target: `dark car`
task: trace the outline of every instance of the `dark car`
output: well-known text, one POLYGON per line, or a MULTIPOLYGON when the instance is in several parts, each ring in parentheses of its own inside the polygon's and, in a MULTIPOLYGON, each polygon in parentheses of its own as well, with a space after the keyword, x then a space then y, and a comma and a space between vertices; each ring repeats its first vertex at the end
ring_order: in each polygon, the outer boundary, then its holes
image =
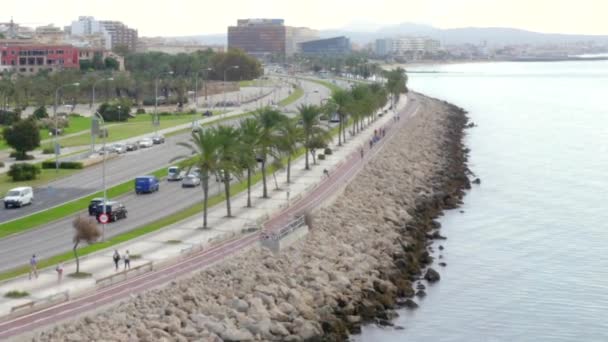
POLYGON ((95 216, 99 213, 97 211, 98 205, 102 204, 104 200, 103 198, 93 198, 90 203, 88 207, 88 209, 89 215, 94 216, 95 216))
MULTIPOLYGON (((122 203, 109 201, 111 202, 106 202, 105 211, 109 218, 109 222, 114 222, 120 219, 127 218, 127 209, 122 203)), ((97 208, 97 213, 96 217, 98 222, 100 222, 100 216, 103 211, 103 204, 99 204, 97 208)))
POLYGON ((213 115, 211 111, 210 110, 206 110, 202 115, 204 116, 211 117, 213 115))
POLYGON ((153 144, 161 144, 165 142, 165 137, 161 135, 155 135, 152 139, 153 144))
POLYGON ((139 147, 137 142, 133 143, 127 143, 126 146, 126 151, 133 151, 138 150, 139 147))

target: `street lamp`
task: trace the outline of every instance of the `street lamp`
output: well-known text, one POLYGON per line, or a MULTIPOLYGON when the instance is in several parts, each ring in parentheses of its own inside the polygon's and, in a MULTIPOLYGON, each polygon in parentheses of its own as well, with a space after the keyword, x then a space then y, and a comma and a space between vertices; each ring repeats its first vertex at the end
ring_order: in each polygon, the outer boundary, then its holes
MULTIPOLYGON (((197 72, 195 79, 195 106, 198 110, 198 74, 197 72)), ((206 82, 207 80, 209 70, 210 71, 214 71, 213 67, 200 70, 202 71, 204 76, 203 79, 205 82, 205 90, 206 90, 206 82)), ((205 103, 207 100, 207 91, 206 91, 205 92, 205 103)))
POLYGON ((163 72, 157 75, 155 79, 155 107, 154 111, 155 115, 154 123, 153 124, 155 128, 155 135, 158 136, 158 132, 159 120, 157 109, 158 105, 158 82, 161 76, 165 74, 173 75, 173 71, 169 71, 167 72, 163 72))
POLYGON ((56 168, 56 173, 58 173, 59 165, 59 159, 58 161, 59 153, 59 146, 57 142, 58 128, 57 112, 58 100, 58 94, 61 89, 68 86, 73 86, 77 87, 81 84, 79 83, 68 83, 70 84, 65 84, 58 87, 55 92, 54 118, 55 123, 54 121, 55 126, 54 131, 54 140, 53 138, 55 156, 56 168))
MULTIPOLYGON (((107 192, 105 174, 106 174, 106 153, 107 155, 106 146, 106 134, 103 134, 103 142, 102 146, 103 155, 102 178, 103 195, 102 214, 105 216, 106 212, 107 192)), ((95 111, 94 116, 94 120, 100 120, 101 124, 102 130, 105 130, 105 122, 103 118, 96 109, 95 111)), ((105 229, 106 223, 103 223, 102 237, 102 241, 105 241, 105 229)))
MULTIPOLYGON (((226 80, 227 72, 231 69, 239 69, 239 67, 238 65, 234 65, 229 67, 224 70, 224 76, 223 93, 224 111, 225 113, 227 104, 226 101, 226 86, 227 78, 226 80)), ((222 115, 224 114, 223 112, 222 115)))
MULTIPOLYGON (((112 77, 108 77, 110 78, 106 78, 98 80, 93 83, 92 92, 92 106, 95 107, 96 93, 95 89, 97 84, 104 81, 114 81, 114 78, 112 77)), ((95 139, 95 134, 92 134, 91 153, 95 152, 94 151, 95 139)), ((94 116, 96 111, 97 113, 97 109, 96 108, 94 114, 94 116)))

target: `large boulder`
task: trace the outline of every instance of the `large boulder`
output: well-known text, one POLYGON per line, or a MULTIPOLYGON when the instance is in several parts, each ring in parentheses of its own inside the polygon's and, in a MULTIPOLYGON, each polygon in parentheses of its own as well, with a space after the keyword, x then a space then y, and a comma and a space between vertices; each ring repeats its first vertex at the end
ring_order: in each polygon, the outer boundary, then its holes
POLYGON ((424 279, 431 283, 432 283, 436 282, 440 280, 440 276, 438 272, 432 268, 429 268, 426 272, 424 276, 424 279))

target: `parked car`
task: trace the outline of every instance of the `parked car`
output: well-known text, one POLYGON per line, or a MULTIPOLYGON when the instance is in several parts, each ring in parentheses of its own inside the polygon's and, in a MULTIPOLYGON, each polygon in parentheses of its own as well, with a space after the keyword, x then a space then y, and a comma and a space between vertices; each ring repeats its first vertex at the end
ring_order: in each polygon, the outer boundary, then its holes
POLYGON ((176 166, 170 166, 168 169, 167 180, 170 181, 178 181, 183 179, 183 172, 182 172, 180 167, 176 166))
POLYGON ((139 141, 139 147, 142 148, 146 148, 154 146, 152 145, 154 144, 152 139, 148 138, 145 138, 139 141))
POLYGON ((201 180, 200 179, 197 175, 193 174, 189 174, 183 178, 182 183, 182 187, 195 187, 201 184, 201 180))
MULTIPOLYGON (((219 170, 221 171, 217 174, 216 175, 216 182, 224 182, 224 170, 219 170)), ((232 174, 230 174, 229 177, 229 181, 232 181, 233 179, 232 174)))
POLYGON ((31 204, 34 199, 33 195, 33 191, 32 187, 20 187, 9 190, 4 198, 4 205, 6 210, 10 207, 21 207, 27 204, 31 204))
POLYGON ((97 153, 101 155, 106 154, 114 153, 115 152, 112 146, 104 146, 106 147, 102 147, 97 150, 97 153))
POLYGON ((90 216, 97 216, 98 212, 97 211, 98 205, 103 204, 104 200, 104 198, 93 198, 90 203, 88 207, 88 211, 90 216))
MULTIPOLYGON (((120 219, 127 218, 127 210, 124 204, 117 202, 113 201, 105 202, 105 211, 109 218, 109 222, 114 222, 120 219)), ((99 223, 100 221, 100 216, 103 212, 103 204, 99 204, 97 210, 96 218, 99 223)))
POLYGON ((135 179, 135 190, 136 194, 147 193, 155 192, 159 190, 159 181, 157 177, 150 175, 140 176, 135 179))
POLYGON ((121 143, 116 143, 112 145, 112 150, 116 153, 120 154, 125 153, 127 152, 126 145, 121 143))
POLYGON ((202 115, 207 117, 211 117, 213 114, 210 110, 206 110, 202 115))
POLYGON ((153 144, 161 144, 165 142, 165 137, 162 135, 154 135, 156 136, 152 137, 153 144))
POLYGON ((139 146, 138 142, 132 143, 134 142, 130 142, 125 145, 127 151, 133 151, 138 150, 139 146))

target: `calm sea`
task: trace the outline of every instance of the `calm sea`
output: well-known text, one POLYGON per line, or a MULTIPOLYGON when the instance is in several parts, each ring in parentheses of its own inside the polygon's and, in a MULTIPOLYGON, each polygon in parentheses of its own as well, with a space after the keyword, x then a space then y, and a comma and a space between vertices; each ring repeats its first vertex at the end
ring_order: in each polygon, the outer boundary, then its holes
POLYGON ((465 108, 478 127, 468 131, 466 143, 471 149, 470 167, 483 181, 467 194, 462 210, 449 211, 441 220, 443 233, 449 239, 440 243, 446 248, 440 253, 448 266, 440 269, 442 281, 429 287, 427 297, 420 301, 420 308, 414 311, 400 311, 400 317, 394 322, 405 330, 386 329, 368 325, 356 341, 608 341, 608 61, 521 63, 485 63, 421 67, 438 73, 410 73, 410 87, 420 92, 446 100, 465 108))

